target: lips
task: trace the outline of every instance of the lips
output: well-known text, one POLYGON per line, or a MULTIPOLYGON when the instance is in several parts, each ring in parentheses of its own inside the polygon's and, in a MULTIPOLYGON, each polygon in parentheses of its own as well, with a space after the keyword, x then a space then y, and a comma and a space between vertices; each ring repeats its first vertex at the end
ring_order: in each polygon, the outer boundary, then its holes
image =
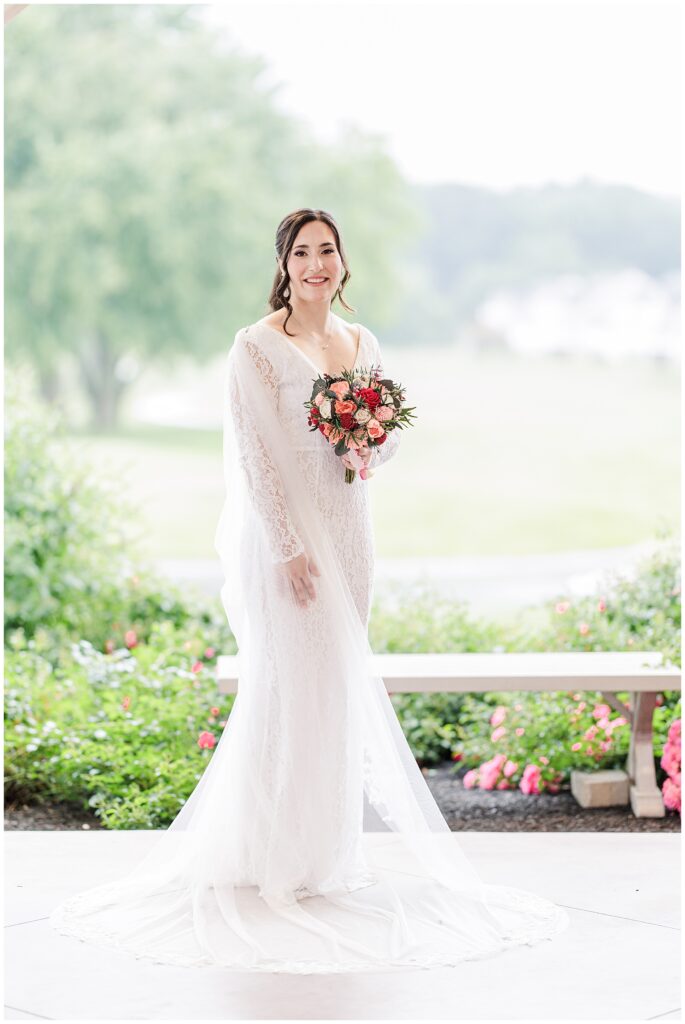
POLYGON ((304 279, 305 283, 315 286, 325 283, 329 279, 326 277, 320 277, 316 278, 304 279))

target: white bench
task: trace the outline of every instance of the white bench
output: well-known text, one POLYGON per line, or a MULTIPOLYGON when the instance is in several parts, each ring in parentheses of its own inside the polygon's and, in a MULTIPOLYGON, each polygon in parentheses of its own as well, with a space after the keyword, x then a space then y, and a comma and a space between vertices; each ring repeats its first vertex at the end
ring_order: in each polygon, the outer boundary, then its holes
MULTIPOLYGON (((370 656, 369 672, 382 678, 389 693, 414 692, 599 691, 609 705, 626 718, 632 730, 626 769, 630 779, 630 799, 632 810, 637 817, 662 817, 665 812, 660 790, 657 786, 653 750, 652 719, 658 692, 681 689, 681 675, 679 667, 664 667, 660 652, 577 652, 402 654, 377 654, 370 656), (615 695, 619 692, 630 692, 631 708, 627 708, 615 695)), ((240 656, 219 656, 217 667, 218 686, 222 693, 237 693, 240 656)))

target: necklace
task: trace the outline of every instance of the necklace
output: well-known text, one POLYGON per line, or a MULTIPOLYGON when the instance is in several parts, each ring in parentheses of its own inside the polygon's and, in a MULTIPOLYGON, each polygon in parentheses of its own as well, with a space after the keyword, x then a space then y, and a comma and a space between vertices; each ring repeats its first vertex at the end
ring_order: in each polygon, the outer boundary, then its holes
MULTIPOLYGON (((313 337, 309 331, 305 331, 305 334, 308 334, 311 339, 315 342, 320 350, 326 350, 330 345, 330 340, 327 341, 326 344, 320 345, 313 337)), ((331 331, 326 331, 326 337, 330 338, 331 331)), ((291 316, 295 319, 297 323, 300 323, 292 313, 291 316)), ((300 325, 301 329, 302 327, 301 323, 300 325)))

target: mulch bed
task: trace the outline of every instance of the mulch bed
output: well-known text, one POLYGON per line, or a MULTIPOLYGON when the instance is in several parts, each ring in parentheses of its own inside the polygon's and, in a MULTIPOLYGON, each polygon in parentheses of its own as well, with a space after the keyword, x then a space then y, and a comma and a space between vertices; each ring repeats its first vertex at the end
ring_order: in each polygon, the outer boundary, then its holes
MULTIPOLYGON (((422 769, 427 782, 452 831, 513 831, 536 832, 570 831, 653 832, 679 832, 681 828, 680 816, 669 811, 664 818, 636 818, 629 807, 582 809, 568 790, 557 794, 525 795, 518 790, 500 791, 466 790, 461 782, 465 769, 455 771, 451 761, 437 767, 422 769)), ((103 829, 100 820, 92 813, 75 805, 59 804, 33 805, 9 802, 5 806, 5 830, 78 830, 103 829)))
POLYGON ((464 788, 462 781, 465 769, 456 770, 450 761, 434 768, 423 769, 424 777, 452 831, 524 831, 529 832, 576 831, 591 832, 600 831, 623 832, 679 832, 681 828, 680 815, 667 811, 665 818, 636 818, 629 806, 583 809, 567 789, 557 794, 526 795, 517 790, 490 791, 464 788))

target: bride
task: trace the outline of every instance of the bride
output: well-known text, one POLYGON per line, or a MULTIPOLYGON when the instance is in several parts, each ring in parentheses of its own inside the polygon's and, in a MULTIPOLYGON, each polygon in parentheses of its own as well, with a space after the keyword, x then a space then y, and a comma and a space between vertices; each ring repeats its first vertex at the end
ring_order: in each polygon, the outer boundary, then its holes
MULTIPOLYGON (((368 475, 346 483, 343 462, 318 433, 310 431, 304 406, 316 376, 383 364, 379 343, 368 327, 343 321, 330 310, 336 297, 349 310, 342 293, 350 275, 338 227, 329 212, 304 208, 285 217, 276 231, 277 270, 269 301, 271 313, 237 333, 227 361, 224 425, 224 468, 227 493, 214 541, 226 575, 221 599, 238 645, 239 686, 228 722, 203 776, 175 819, 143 859, 125 876, 71 897, 53 911, 50 923, 64 934, 130 951, 134 956, 187 966, 222 965, 236 970, 313 973, 453 965, 552 937, 569 924, 565 910, 529 892, 485 884, 452 835, 411 753, 381 678, 373 674, 367 633, 373 582, 374 547, 368 475)), ((394 429, 384 444, 363 455, 367 474, 397 453, 401 431, 394 429)))

